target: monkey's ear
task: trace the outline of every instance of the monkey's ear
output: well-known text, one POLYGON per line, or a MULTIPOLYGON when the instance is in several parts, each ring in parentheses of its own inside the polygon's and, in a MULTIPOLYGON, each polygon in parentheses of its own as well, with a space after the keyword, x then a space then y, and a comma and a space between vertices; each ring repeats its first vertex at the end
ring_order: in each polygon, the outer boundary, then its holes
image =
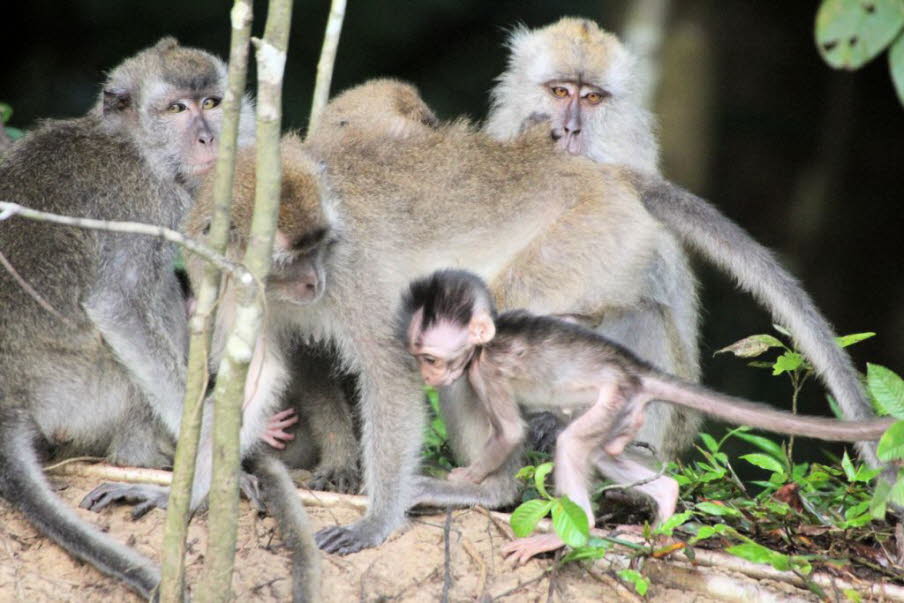
POLYGON ((492 340, 495 335, 495 325, 491 316, 486 311, 481 311, 473 316, 468 326, 468 339, 470 344, 475 345, 482 345, 492 340))
POLYGON ((128 108, 131 104, 131 97, 127 89, 121 88, 108 88, 103 91, 103 112, 105 115, 113 112, 120 112, 128 108))

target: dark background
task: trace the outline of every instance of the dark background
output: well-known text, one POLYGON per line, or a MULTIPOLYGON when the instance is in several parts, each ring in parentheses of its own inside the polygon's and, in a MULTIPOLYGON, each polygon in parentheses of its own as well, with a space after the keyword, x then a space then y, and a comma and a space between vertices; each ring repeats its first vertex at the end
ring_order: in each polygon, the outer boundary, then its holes
MULTIPOLYGON (((783 258, 840 333, 874 330, 880 335, 851 349, 859 368, 872 361, 904 373, 904 271, 900 249, 904 223, 901 217, 904 114, 892 88, 885 54, 855 74, 832 71, 817 55, 812 30, 817 3, 723 1, 671 2, 664 32, 666 42, 660 57, 663 76, 654 105, 661 118, 665 174, 712 201, 783 258)), ((534 28, 567 15, 589 16, 616 33, 634 4, 627 2, 566 2, 459 0, 349 1, 332 85, 335 92, 375 76, 394 76, 415 82, 441 117, 484 117, 492 79, 504 69, 505 54, 501 48, 507 28, 521 21, 534 28)), ((214 0, 183 2, 108 2, 97 0, 34 0, 0 8, 5 31, 0 44, 0 99, 16 110, 10 125, 28 129, 37 118, 76 116, 93 105, 104 71, 167 34, 225 57, 228 50, 228 2, 214 0)), ((746 335, 770 330, 770 318, 745 294, 736 292, 729 280, 698 262, 703 288, 703 357, 706 382, 722 391, 788 405, 790 389, 785 378, 778 379, 727 356, 712 357, 713 351, 746 335)), ((296 2, 284 94, 286 127, 304 129, 329 2, 296 2)), ((821 387, 808 387, 801 407, 812 412, 826 411, 821 387)), ((265 3, 255 2, 256 32, 262 31, 265 3)))

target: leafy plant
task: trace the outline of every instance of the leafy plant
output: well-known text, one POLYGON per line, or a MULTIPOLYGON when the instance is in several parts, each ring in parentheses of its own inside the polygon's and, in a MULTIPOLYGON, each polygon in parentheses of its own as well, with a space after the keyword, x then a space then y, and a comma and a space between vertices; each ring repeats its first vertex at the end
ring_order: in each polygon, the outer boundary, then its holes
POLYGON ((0 126, 11 140, 15 140, 23 136, 24 132, 20 129, 7 126, 4 124, 8 123, 13 113, 12 107, 5 103, 0 102, 0 126))
POLYGON ((904 0, 823 0, 816 14, 815 37, 820 54, 829 65, 837 69, 857 70, 887 49, 890 73, 899 99, 904 104, 904 0))
POLYGON ((432 474, 437 475, 448 471, 455 466, 451 452, 449 448, 446 427, 440 412, 437 391, 431 387, 425 387, 424 391, 429 405, 429 420, 425 435, 425 444, 422 454, 427 471, 432 474))

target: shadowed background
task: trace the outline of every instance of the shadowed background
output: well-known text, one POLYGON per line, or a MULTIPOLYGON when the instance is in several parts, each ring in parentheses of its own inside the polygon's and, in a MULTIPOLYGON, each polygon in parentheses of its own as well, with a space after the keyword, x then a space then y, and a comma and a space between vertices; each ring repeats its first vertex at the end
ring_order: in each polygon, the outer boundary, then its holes
MULTIPOLYGON (((884 54, 857 73, 835 72, 822 62, 814 46, 812 29, 817 3, 766 3, 656 0, 666 7, 661 50, 653 59, 662 75, 653 100, 661 125, 664 172, 673 180, 708 198, 775 252, 802 281, 839 333, 877 331, 879 336, 850 349, 861 370, 868 360, 904 373, 904 256, 901 252, 904 113, 893 91, 884 54)), ((608 29, 620 32, 641 4, 631 2, 423 0, 350 1, 347 10, 332 87, 336 92, 374 76, 393 76, 414 82, 441 118, 467 115, 482 120, 493 80, 503 69, 505 30, 520 22, 535 28, 567 15, 592 17, 608 29)), ((205 48, 225 57, 228 50, 228 5, 221 0, 126 2, 34 0, 1 8, 6 34, 0 43, 0 100, 15 108, 10 126, 28 129, 40 117, 68 117, 84 113, 94 103, 104 71, 165 35, 174 35, 184 44, 205 48)), ((705 382, 721 391, 789 406, 790 392, 786 377, 776 378, 727 356, 712 357, 712 352, 744 336, 771 330, 769 316, 721 275, 697 261, 703 288, 703 357, 705 382)), ((329 2, 296 2, 284 94, 286 128, 305 128, 329 2)), ((808 387, 800 405, 808 412, 826 412, 821 387, 808 387)), ((256 32, 262 31, 266 5, 255 1, 256 32)))

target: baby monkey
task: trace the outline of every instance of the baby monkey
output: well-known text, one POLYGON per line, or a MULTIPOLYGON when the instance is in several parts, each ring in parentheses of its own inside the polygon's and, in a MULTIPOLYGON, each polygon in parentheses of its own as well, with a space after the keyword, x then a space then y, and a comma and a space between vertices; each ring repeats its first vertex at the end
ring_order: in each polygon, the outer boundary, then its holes
MULTIPOLYGON (((486 283, 470 272, 445 270, 413 282, 403 297, 400 325, 406 348, 416 359, 423 379, 431 386, 446 387, 466 375, 481 402, 474 412, 482 412, 493 429, 480 454, 469 466, 456 468, 448 476, 448 480, 478 483, 501 467, 522 442, 525 432, 518 405, 560 412, 571 424, 557 437, 554 478, 558 494, 565 495, 582 507, 593 526, 588 483, 591 467, 618 483, 647 482, 636 487, 652 497, 658 508, 657 521, 663 521, 675 512, 679 485, 671 477, 661 476, 623 452, 643 424, 645 404, 655 399, 688 407, 726 421, 783 433, 829 440, 852 441, 877 440, 892 423, 889 418, 858 422, 795 415, 760 404, 721 394, 666 374, 601 335, 572 322, 519 310, 497 314, 486 283)), ((519 563, 537 554, 563 547, 563 542, 553 533, 510 542, 502 551, 519 563)))

